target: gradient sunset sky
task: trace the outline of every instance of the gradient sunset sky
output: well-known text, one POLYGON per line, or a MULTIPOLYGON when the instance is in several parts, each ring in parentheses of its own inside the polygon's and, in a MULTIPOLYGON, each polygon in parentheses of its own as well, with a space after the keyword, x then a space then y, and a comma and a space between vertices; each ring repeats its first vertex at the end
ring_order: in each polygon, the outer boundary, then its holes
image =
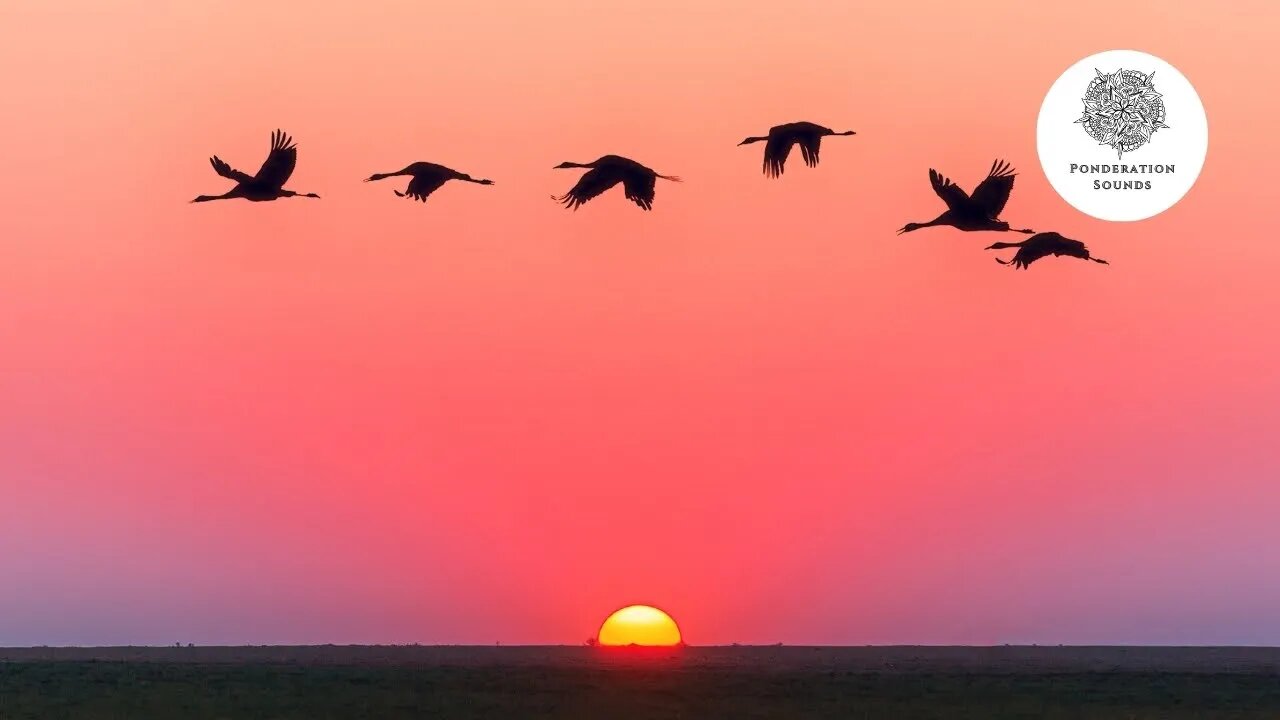
POLYGON ((651 2, 70 2, 0 6, 0 199, 0 645, 158 643, 579 643, 619 606, 652 602, 676 617, 689 643, 1083 643, 1280 644, 1280 244, 1275 235, 1280 6, 1273 2, 829 2, 658 0, 651 2), (1035 120, 1048 86, 1077 59, 1115 47, 1147 51, 1174 64, 1199 90, 1210 126, 1209 155, 1196 187, 1172 210, 1139 224, 1103 223, 1072 209, 1051 190, 1036 159, 1035 120), (1004 219, 1083 240, 1111 266, 1050 258, 1021 273, 993 263, 989 236, 933 229, 896 237, 895 229, 941 211, 926 174, 933 166, 970 189, 998 156, 1021 171, 1004 219), (686 182, 661 184, 651 214, 610 192, 572 214, 551 201, 579 176, 553 165, 621 153, 686 182), (208 167, 211 154, 254 172, 277 126, 295 135, 300 162, 289 186, 324 199, 187 204, 230 187, 208 167), (734 144, 796 119, 859 132, 824 142, 821 166, 810 171, 794 154, 782 181, 761 176, 761 147, 734 144), (439 162, 498 184, 448 184, 423 206, 391 195, 403 181, 359 182, 418 159, 439 162))

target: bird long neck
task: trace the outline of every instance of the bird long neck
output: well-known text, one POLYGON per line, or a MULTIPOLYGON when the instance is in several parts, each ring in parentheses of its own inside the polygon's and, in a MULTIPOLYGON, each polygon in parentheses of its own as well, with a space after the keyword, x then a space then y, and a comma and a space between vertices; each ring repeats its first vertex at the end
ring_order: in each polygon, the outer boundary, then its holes
POLYGON ((1021 247, 1028 241, 1013 242, 996 242, 988 249, 1001 249, 1017 247, 1021 247))
POLYGON ((850 130, 846 131, 840 132, 834 132, 833 135, 844 136, 848 136, 855 135, 857 132, 850 130))
POLYGON ((910 232, 930 227, 942 225, 950 225, 951 223, 949 210, 930 221, 918 223, 909 223, 902 228, 899 234, 910 232))
POLYGON ((745 139, 741 144, 748 144, 760 142, 764 142, 768 140, 768 136, 753 136, 745 139))
POLYGON ((232 190, 218 196, 202 195, 198 196, 190 202, 205 202, 224 199, 229 199, 235 196, 236 189, 234 187, 232 190))

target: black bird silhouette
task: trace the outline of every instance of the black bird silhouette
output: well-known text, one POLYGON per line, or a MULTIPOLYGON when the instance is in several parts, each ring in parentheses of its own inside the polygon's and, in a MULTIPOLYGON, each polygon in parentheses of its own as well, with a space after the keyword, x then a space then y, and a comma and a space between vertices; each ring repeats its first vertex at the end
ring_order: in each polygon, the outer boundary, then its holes
POLYGON ((965 231, 1009 231, 1033 234, 1033 229, 1011 229, 1010 224, 998 219, 1010 196, 1016 174, 1006 161, 997 160, 993 164, 988 176, 978 185, 971 196, 950 180, 931 168, 929 174, 933 189, 949 208, 934 220, 923 223, 908 223, 897 232, 901 234, 932 226, 946 225, 965 231))
POLYGON ((314 193, 300 193, 282 188, 296 168, 297 148, 291 137, 279 129, 273 133, 270 153, 256 174, 251 176, 234 168, 216 156, 209 159, 217 175, 236 181, 237 185, 225 194, 217 196, 200 195, 191 202, 201 202, 224 199, 242 198, 252 201, 270 201, 284 197, 301 197, 320 198, 314 193))
POLYGON ((632 201, 645 210, 651 210, 654 199, 656 178, 679 182, 680 177, 663 175, 631 159, 614 155, 606 155, 590 163, 563 162, 553 169, 582 168, 589 169, 564 196, 551 196, 566 207, 575 210, 580 206, 621 182, 627 199, 632 201))
POLYGON ((763 141, 767 143, 764 150, 763 171, 766 176, 777 178, 784 172, 784 165, 793 145, 799 144, 805 164, 810 167, 814 167, 818 164, 821 139, 825 136, 845 136, 857 134, 852 130, 840 132, 809 122, 802 121, 771 127, 767 136, 757 136, 749 137, 742 141, 739 146, 763 141))
POLYGON ((438 189, 449 180, 460 180, 485 185, 494 185, 493 180, 473 178, 469 175, 438 164, 426 162, 415 162, 399 171, 387 173, 375 173, 364 181, 367 182, 380 180, 388 177, 410 175, 412 179, 404 192, 394 191, 397 196, 409 198, 424 202, 430 194, 438 189))
POLYGON ((1025 269, 1032 263, 1039 259, 1050 255, 1057 256, 1068 256, 1088 260, 1102 264, 1110 264, 1105 260, 1092 256, 1083 242, 1065 237, 1055 232, 1043 232, 1019 242, 997 242, 985 249, 989 250, 1015 247, 1019 249, 1011 261, 1006 261, 996 258, 997 262, 1003 265, 1011 265, 1017 269, 1025 269))

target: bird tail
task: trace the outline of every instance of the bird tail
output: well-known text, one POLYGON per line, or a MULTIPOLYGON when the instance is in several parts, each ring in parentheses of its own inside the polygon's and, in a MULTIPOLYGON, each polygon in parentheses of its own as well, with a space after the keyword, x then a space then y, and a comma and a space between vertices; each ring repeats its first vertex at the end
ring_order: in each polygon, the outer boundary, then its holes
POLYGON ((677 176, 671 176, 659 174, 655 173, 656 177, 675 182, 682 182, 681 178, 677 176))

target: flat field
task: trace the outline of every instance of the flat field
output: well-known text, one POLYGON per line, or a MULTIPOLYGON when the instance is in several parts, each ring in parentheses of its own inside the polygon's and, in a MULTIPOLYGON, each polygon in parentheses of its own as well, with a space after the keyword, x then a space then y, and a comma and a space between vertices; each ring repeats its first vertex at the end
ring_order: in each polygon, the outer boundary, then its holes
POLYGON ((1076 718, 1092 720, 1172 720, 1184 718, 1280 718, 1280 648, 1007 647, 693 647, 666 650, 565 647, 306 646, 302 647, 0 648, 0 719, 171 720, 301 720, 445 718, 646 718, 806 718, 991 720, 997 718, 1076 718))

